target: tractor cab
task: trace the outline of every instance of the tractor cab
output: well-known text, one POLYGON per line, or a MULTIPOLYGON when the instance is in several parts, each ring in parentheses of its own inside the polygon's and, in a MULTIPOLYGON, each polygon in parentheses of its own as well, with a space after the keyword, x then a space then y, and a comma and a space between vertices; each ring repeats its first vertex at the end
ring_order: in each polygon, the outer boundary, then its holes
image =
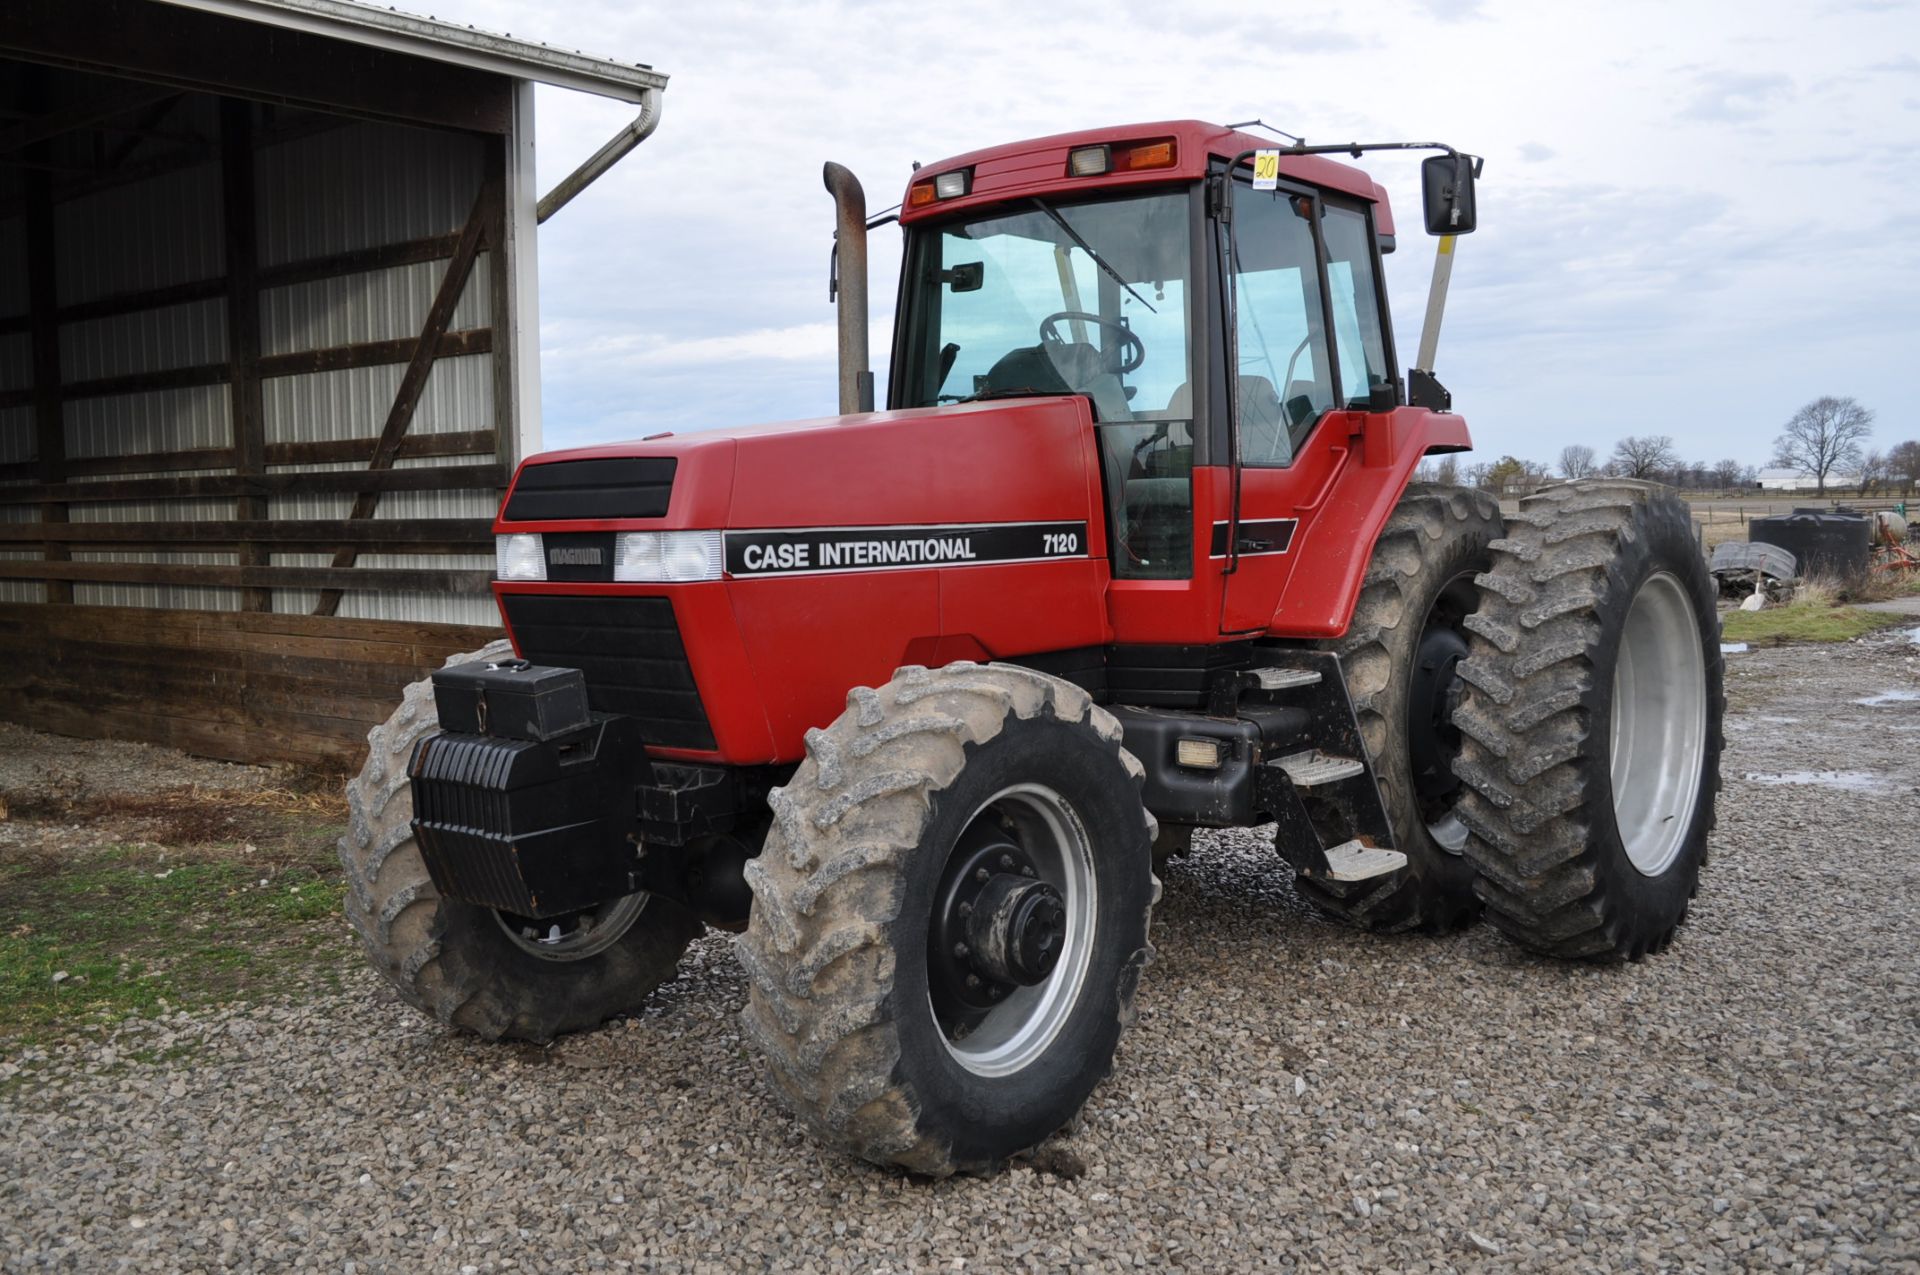
MULTIPOLYGON (((916 173, 899 216, 907 232, 887 405, 896 409, 1062 395, 1084 398, 1093 417, 1104 496, 1116 627, 1145 640, 1197 642, 1270 629, 1286 600, 1295 550, 1309 540, 1319 508, 1371 427, 1377 456, 1405 456, 1392 415, 1409 404, 1390 325, 1379 257, 1394 246, 1394 223, 1384 190, 1365 174, 1301 147, 1284 149, 1230 128, 1179 122, 1048 138, 958 157, 916 173), (1128 581, 1193 581, 1183 597, 1148 589, 1136 623, 1129 620, 1128 581)), ((1312 637, 1338 632, 1339 588, 1298 601, 1290 628, 1312 637)), ((1467 435, 1457 419, 1420 424, 1437 435, 1428 450, 1464 449, 1467 435)))

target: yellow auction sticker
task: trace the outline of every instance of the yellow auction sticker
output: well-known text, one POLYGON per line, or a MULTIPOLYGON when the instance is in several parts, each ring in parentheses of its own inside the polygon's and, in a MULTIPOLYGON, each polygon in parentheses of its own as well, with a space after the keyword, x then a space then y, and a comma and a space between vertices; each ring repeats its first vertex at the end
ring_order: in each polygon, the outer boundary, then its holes
POLYGON ((1280 152, 1276 150, 1256 150, 1253 155, 1253 190, 1276 190, 1278 185, 1280 152))

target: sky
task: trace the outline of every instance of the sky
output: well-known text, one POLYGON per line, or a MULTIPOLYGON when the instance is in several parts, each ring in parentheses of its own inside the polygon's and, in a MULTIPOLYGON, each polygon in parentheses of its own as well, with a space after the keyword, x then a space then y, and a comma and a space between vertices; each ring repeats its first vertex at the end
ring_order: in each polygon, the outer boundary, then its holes
MULTIPOLYGON (((1766 463, 1782 423, 1818 395, 1852 396, 1877 413, 1875 448, 1920 436, 1913 384, 1920 343, 1920 1, 1547 4, 1501 0, 1390 0, 1360 5, 1127 0, 910 4, 430 0, 433 15, 655 67, 671 76, 658 132, 540 231, 543 409, 547 447, 832 414, 836 405, 833 312, 825 290, 833 211, 819 174, 826 159, 848 164, 864 181, 873 211, 897 203, 915 161, 1067 130, 1164 119, 1263 120, 1314 141, 1438 139, 1485 157, 1478 233, 1461 240, 1436 367, 1487 461, 1506 453, 1549 463, 1570 442, 1607 454, 1622 434, 1670 434, 1686 460, 1766 463)), ((1366 160, 1395 203, 1402 234, 1386 266, 1399 348, 1415 347, 1434 243, 1418 231, 1418 157, 1366 160)), ((632 116, 629 105, 542 87, 536 104, 540 184, 549 187, 632 116)), ((899 261, 899 230, 887 226, 872 235, 873 359, 883 368, 899 261)))

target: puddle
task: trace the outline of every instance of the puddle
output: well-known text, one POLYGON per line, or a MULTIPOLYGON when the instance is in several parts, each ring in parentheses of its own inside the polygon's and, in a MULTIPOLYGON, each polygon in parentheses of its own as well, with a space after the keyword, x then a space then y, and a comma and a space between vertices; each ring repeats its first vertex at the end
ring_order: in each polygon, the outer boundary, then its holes
POLYGON ((1885 690, 1868 697, 1855 700, 1856 704, 1874 707, 1885 706, 1890 704, 1920 702, 1920 691, 1902 690, 1885 690))
MULTIPOLYGON (((1749 644, 1743 642, 1733 643, 1722 642, 1720 648, 1722 654, 1731 654, 1746 653, 1749 649, 1749 644)), ((1920 637, 1916 637, 1916 642, 1920 642, 1920 637)), ((1920 630, 1915 630, 1916 634, 1920 634, 1920 630)))
POLYGON ((1865 772, 1841 771, 1797 771, 1777 773, 1746 773, 1747 781, 1776 786, 1815 786, 1856 793, 1877 793, 1890 791, 1893 785, 1883 777, 1865 772))

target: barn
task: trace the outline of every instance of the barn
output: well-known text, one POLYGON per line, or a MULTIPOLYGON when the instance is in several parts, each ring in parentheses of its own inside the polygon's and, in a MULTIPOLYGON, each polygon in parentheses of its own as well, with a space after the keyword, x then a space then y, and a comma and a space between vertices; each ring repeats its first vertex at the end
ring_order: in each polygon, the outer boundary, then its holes
POLYGON ((512 465, 540 442, 536 226, 653 131, 667 79, 655 70, 343 0, 8 0, 0 15, 0 717, 61 733, 152 741, 234 761, 351 763, 408 680, 497 636, 489 522, 512 465), (532 116, 536 83, 632 103, 634 120, 543 198, 536 181, 532 116))

